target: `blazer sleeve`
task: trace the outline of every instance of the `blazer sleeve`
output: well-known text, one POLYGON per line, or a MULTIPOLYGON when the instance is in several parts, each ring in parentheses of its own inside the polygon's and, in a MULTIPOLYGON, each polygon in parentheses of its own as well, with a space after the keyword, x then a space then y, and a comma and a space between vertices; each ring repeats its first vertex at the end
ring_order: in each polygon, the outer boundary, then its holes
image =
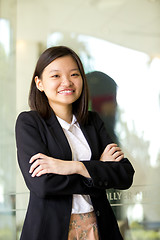
MULTIPOLYGON (((118 162, 112 161, 107 161, 105 162, 92 159, 91 161, 84 161, 83 163, 87 169, 91 177, 93 185, 95 188, 106 189, 112 188, 117 189, 127 189, 132 185, 134 172, 135 172, 133 167, 130 162, 127 158, 123 158, 122 160, 118 162)), ((103 152, 107 144, 111 143, 108 136, 103 122, 100 118, 97 113, 94 113, 92 117, 94 126, 95 126, 97 133, 99 137, 100 145, 102 147, 101 151, 103 152)))
POLYGON ((76 174, 70 175, 46 174, 39 177, 32 178, 30 172, 29 174, 30 165, 29 161, 32 156, 38 153, 42 153, 50 157, 50 155, 38 128, 37 123, 31 114, 28 114, 31 112, 22 112, 18 117, 16 123, 16 135, 17 153, 19 165, 25 181, 27 186, 29 190, 35 192, 38 197, 44 198, 55 195, 83 194, 90 194, 93 192, 90 186, 87 185, 87 179, 86 179, 80 175, 76 174))

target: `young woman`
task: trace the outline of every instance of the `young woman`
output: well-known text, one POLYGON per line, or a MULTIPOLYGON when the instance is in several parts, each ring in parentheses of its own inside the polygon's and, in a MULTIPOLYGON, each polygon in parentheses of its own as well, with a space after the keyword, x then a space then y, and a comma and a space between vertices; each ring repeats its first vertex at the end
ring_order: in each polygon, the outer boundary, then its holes
POLYGON ((107 199, 105 190, 109 188, 126 189, 130 187, 133 180, 134 170, 129 160, 125 158, 120 148, 115 144, 111 142, 105 130, 103 122, 95 112, 88 112, 88 89, 85 74, 81 61, 74 51, 64 46, 52 47, 43 52, 38 61, 32 79, 29 97, 29 103, 31 111, 21 113, 18 117, 16 124, 16 137, 19 165, 25 180, 26 184, 30 191, 30 198, 27 212, 21 236, 21 240, 77 240, 83 239, 92 240, 118 240, 122 239, 115 217, 107 199))

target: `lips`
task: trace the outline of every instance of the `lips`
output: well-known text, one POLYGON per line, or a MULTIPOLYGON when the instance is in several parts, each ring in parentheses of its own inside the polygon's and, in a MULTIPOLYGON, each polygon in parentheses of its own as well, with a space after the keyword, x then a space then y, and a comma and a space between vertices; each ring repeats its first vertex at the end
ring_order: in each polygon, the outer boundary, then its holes
POLYGON ((76 91, 72 89, 65 89, 63 90, 58 91, 59 94, 70 94, 76 91))

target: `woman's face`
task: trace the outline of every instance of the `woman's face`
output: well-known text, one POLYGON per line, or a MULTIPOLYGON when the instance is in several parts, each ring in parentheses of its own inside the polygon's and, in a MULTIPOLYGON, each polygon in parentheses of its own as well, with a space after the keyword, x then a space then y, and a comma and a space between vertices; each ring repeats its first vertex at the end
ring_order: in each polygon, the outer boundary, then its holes
POLYGON ((72 103, 76 101, 80 96, 82 91, 83 81, 81 75, 79 71, 78 66, 74 59, 69 55, 62 57, 56 59, 49 64, 43 71, 41 79, 35 76, 35 80, 37 87, 40 91, 44 91, 48 99, 49 103, 53 110, 55 110, 60 107, 62 106, 68 108, 68 107, 72 107, 72 103))

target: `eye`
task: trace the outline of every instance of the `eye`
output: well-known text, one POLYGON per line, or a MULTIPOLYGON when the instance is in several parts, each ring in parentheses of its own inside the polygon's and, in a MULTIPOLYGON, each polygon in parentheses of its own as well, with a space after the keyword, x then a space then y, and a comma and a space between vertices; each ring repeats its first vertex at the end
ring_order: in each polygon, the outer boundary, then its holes
POLYGON ((51 78, 58 78, 60 76, 57 74, 53 75, 52 74, 51 78))
POLYGON ((73 74, 70 75, 72 76, 79 76, 81 74, 77 73, 73 73, 73 74))

